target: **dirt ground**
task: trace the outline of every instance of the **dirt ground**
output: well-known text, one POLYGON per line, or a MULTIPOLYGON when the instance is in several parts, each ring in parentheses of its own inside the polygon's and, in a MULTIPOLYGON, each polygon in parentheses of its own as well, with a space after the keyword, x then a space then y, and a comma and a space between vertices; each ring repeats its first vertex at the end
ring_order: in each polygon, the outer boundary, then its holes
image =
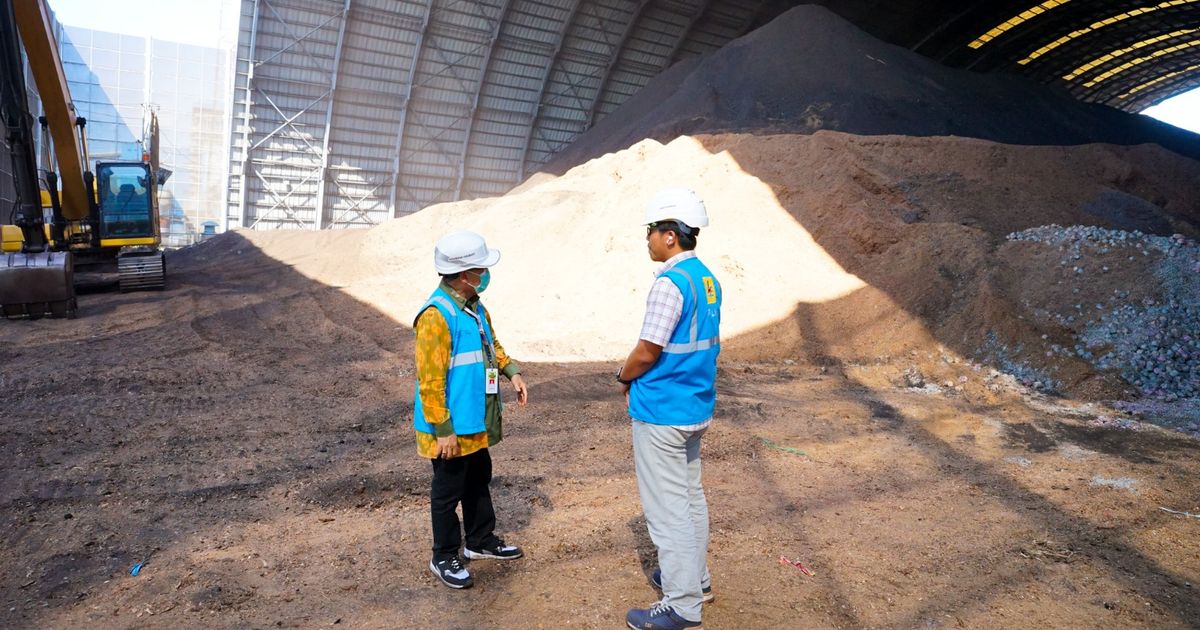
MULTIPOLYGON (((83 296, 79 320, 1 323, 0 482, 0 623, 1 627, 178 628, 352 627, 357 628, 615 628, 627 609, 657 599, 646 577, 656 560, 640 514, 623 403, 611 376, 616 364, 526 364, 532 403, 506 411, 507 439, 493 451, 499 532, 528 553, 516 563, 473 562, 477 586, 462 593, 445 588, 429 573, 428 464, 415 455, 410 419, 412 396, 411 330, 401 322, 264 256, 247 243, 220 274, 175 255, 167 292, 83 296)), ((718 417, 704 444, 705 478, 712 517, 711 566, 717 600, 704 609, 707 628, 1120 627, 1186 628, 1200 625, 1200 519, 1161 510, 1200 513, 1200 441, 1149 426, 1133 430, 1097 426, 1107 415, 1099 406, 1036 397, 950 354, 917 352, 880 363, 813 362, 724 363, 719 382, 718 417), (911 365, 941 389, 906 387, 902 372, 911 365), (801 560, 813 576, 779 559, 801 560)))

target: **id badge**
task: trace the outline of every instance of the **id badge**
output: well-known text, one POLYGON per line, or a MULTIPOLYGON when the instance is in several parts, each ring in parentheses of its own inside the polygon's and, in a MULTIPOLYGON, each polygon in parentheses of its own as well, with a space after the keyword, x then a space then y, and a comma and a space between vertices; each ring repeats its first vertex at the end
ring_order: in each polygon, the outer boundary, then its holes
POLYGON ((485 394, 497 394, 499 390, 498 384, 499 370, 494 368, 489 368, 485 370, 485 394))

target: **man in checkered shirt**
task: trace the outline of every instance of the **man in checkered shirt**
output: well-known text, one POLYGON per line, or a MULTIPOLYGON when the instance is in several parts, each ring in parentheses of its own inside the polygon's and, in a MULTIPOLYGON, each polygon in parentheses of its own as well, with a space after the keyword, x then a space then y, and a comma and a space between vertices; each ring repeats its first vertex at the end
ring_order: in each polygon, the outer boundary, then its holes
POLYGON ((663 591, 663 599, 647 609, 632 609, 627 613, 627 625, 635 630, 678 630, 700 626, 701 603, 714 599, 706 559, 708 543, 708 511, 701 481, 700 442, 714 411, 721 300, 721 285, 694 253, 700 229, 709 225, 704 203, 692 190, 676 188, 660 191, 646 205, 647 244, 651 260, 663 263, 649 294, 640 339, 616 377, 624 387, 632 420, 635 467, 646 524, 658 551, 660 567, 653 572, 651 582, 663 591))

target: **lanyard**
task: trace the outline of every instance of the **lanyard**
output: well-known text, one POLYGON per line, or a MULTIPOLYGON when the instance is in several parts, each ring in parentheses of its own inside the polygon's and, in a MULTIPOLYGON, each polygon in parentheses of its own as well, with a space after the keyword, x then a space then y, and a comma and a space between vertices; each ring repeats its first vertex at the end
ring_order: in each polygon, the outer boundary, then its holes
POLYGON ((481 339, 481 345, 487 358, 488 365, 491 367, 498 367, 493 346, 485 331, 482 318, 471 309, 464 305, 463 310, 476 321, 481 339))

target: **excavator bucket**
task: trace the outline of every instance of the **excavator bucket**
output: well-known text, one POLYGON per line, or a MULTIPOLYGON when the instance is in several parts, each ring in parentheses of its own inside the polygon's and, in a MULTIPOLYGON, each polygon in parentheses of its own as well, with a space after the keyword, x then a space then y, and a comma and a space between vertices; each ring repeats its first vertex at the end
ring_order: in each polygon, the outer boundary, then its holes
POLYGON ((73 279, 73 267, 71 255, 65 252, 46 252, 42 253, 5 253, 0 255, 4 264, 0 266, 0 315, 6 318, 75 317, 76 301, 73 279))

